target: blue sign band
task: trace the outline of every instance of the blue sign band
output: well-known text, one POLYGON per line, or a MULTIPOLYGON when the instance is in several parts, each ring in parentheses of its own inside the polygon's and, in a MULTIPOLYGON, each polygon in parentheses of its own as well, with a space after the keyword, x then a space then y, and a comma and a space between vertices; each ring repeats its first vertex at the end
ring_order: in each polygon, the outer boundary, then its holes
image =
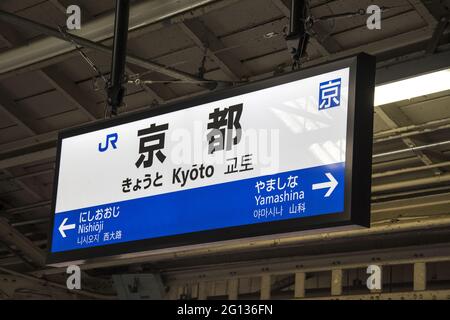
POLYGON ((344 212, 344 187, 345 163, 328 165, 209 186, 124 201, 59 213, 55 215, 53 235, 52 252, 58 252, 166 236, 274 221, 344 212))

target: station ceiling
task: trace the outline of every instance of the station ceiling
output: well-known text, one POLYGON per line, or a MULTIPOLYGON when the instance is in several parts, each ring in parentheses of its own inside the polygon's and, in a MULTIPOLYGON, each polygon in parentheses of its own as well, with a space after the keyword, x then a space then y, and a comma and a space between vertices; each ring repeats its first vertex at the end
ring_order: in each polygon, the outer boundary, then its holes
MULTIPOLYGON (((7 23, 0 19, 0 266, 26 272, 42 269, 49 227, 57 135, 60 130, 105 119, 105 83, 75 48, 73 42, 64 53, 53 55, 46 46, 54 46, 55 39, 32 28, 7 23)), ((129 34, 129 54, 139 58, 140 63, 127 63, 127 74, 130 79, 152 80, 158 83, 128 84, 124 107, 120 109, 121 114, 152 108, 162 108, 169 103, 209 92, 193 80, 175 84, 174 78, 153 69, 143 62, 150 62, 197 77, 205 55, 205 79, 232 82, 248 82, 272 76, 290 69, 292 61, 284 36, 289 22, 290 0, 244 0, 194 1, 154 0, 133 2, 133 6, 151 3, 161 15, 134 28, 129 34)), ((375 132, 374 155, 374 163, 372 219, 374 225, 414 219, 435 219, 449 224, 450 202, 450 145, 442 142, 450 140, 450 91, 436 93, 375 107, 375 132), (392 152, 421 146, 426 147, 399 153, 392 152)), ((366 15, 353 14, 348 17, 318 21, 312 29, 313 36, 301 64, 306 67, 365 51, 377 56, 379 69, 387 72, 399 63, 409 63, 409 73, 449 57, 449 27, 440 21, 449 15, 449 1, 396 0, 375 2, 381 7, 387 7, 382 14, 382 30, 367 30, 366 15)), ((114 0, 2 0, 0 10, 34 21, 56 30, 65 25, 67 5, 78 4, 82 11, 82 25, 98 31, 91 34, 107 46, 112 46, 111 34, 104 27, 113 28, 114 0)), ((375 3, 368 0, 310 0, 312 16, 318 17, 348 12, 355 13, 375 3)), ((84 47, 84 52, 105 77, 109 76, 111 55, 84 47)), ((308 121, 307 114, 300 117, 288 114, 301 130, 308 121)), ((257 258, 255 252, 235 257, 242 259, 257 258)), ((161 267, 168 268, 172 265, 163 261, 161 267)))

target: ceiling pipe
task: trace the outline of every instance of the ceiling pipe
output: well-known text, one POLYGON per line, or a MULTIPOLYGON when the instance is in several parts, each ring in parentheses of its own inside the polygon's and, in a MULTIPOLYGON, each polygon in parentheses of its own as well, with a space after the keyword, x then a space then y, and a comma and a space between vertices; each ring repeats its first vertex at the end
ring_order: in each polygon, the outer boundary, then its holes
MULTIPOLYGON (((10 24, 31 29, 45 34, 50 37, 34 41, 29 44, 10 50, 0 54, 0 75, 21 68, 70 52, 74 51, 73 41, 84 47, 93 49, 110 55, 113 48, 98 43, 113 38, 114 22, 114 13, 84 24, 81 29, 73 32, 64 32, 16 15, 0 10, 0 20, 10 24)), ((130 7, 129 32, 168 18, 175 15, 215 1, 217 0, 156 0, 144 2, 130 7)), ((127 62, 161 73, 173 78, 193 82, 201 80, 197 77, 132 55, 127 55, 127 62)))
POLYGON ((373 158, 379 158, 388 156, 393 155, 395 155, 403 153, 411 152, 428 149, 443 146, 449 145, 450 143, 450 139, 446 141, 438 142, 425 145, 398 150, 373 155, 373 158))
POLYGON ((373 141, 374 145, 376 143, 386 142, 384 141, 390 141, 398 139, 402 139, 408 137, 409 137, 426 134, 438 131, 450 129, 450 123, 448 124, 436 127, 432 127, 419 130, 412 131, 398 134, 399 135, 387 136, 389 137, 374 139, 373 141))
POLYGON ((447 125, 450 125, 450 119, 449 117, 437 120, 430 121, 425 123, 409 125, 401 127, 381 131, 374 133, 374 139, 387 139, 393 137, 397 137, 401 138, 403 134, 415 134, 415 133, 419 134, 428 130, 437 130, 441 128, 446 128, 447 125), (398 134, 400 135, 393 135, 398 134))
POLYGON ((450 174, 445 174, 429 177, 423 178, 404 181, 389 183, 380 185, 376 185, 372 186, 372 193, 383 192, 401 189, 411 188, 416 187, 420 187, 426 185, 436 184, 439 183, 450 182, 450 174))
POLYGON ((412 173, 420 171, 424 171, 435 168, 441 168, 445 167, 450 166, 450 161, 445 161, 447 162, 443 162, 434 164, 415 167, 405 168, 377 173, 372 174, 372 179, 404 174, 408 173, 412 173))

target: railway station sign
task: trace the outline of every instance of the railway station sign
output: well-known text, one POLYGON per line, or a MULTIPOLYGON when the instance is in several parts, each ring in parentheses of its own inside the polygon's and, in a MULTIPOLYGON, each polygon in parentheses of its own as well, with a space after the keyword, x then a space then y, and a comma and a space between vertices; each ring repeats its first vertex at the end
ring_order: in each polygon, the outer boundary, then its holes
POLYGON ((108 256, 242 239, 300 232, 305 230, 343 226, 369 226, 374 78, 375 66, 373 57, 362 54, 357 56, 294 72, 158 108, 119 117, 61 132, 59 138, 52 210, 48 264, 55 264, 108 256))

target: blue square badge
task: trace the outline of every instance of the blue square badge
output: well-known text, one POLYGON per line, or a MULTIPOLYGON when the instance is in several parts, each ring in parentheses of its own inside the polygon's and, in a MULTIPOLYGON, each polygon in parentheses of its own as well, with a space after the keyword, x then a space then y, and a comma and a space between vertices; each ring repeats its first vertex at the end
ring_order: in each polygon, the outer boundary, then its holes
POLYGON ((320 83, 319 90, 319 110, 323 110, 331 108, 340 106, 341 90, 341 78, 336 79, 320 83))

